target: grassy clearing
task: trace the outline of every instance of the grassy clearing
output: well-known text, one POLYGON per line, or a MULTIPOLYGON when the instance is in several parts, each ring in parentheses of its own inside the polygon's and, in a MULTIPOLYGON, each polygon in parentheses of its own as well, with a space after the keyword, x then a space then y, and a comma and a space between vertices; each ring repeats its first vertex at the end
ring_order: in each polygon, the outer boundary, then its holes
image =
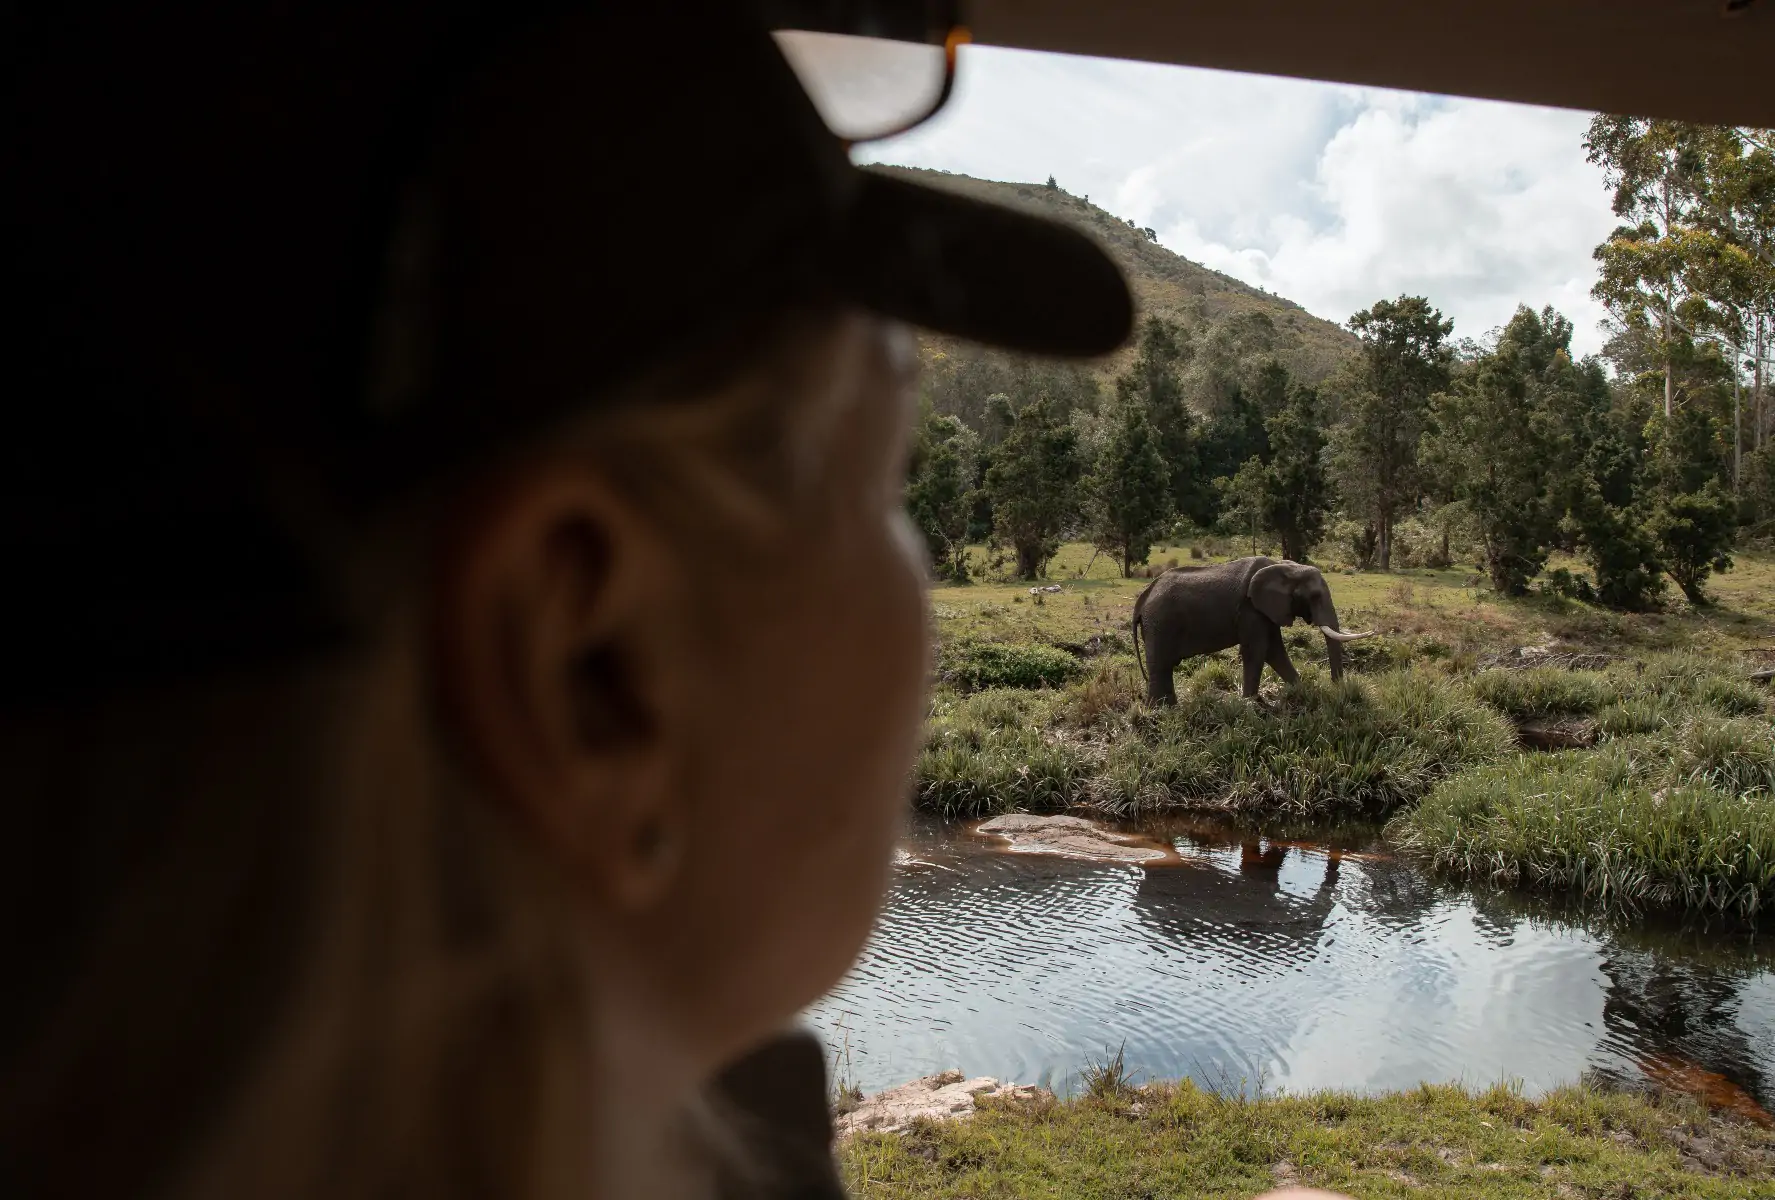
MULTIPOLYGON (((1679 602, 1663 613, 1623 614, 1555 596, 1500 597, 1487 588, 1479 572, 1462 568, 1362 574, 1323 564, 1341 616, 1348 627, 1380 630, 1383 637, 1347 648, 1422 659, 1440 655, 1467 669, 1486 653, 1507 647, 1550 643, 1611 653, 1693 648, 1717 652, 1775 648, 1775 553, 1739 553, 1735 570, 1708 581, 1714 605, 1700 610, 1679 602)), ((1049 580, 1064 587, 1063 593, 1031 597, 1028 584, 1010 580, 939 585, 934 591, 938 639, 964 637, 1013 642, 1083 642, 1094 633, 1126 634, 1131 605, 1147 578, 1119 579, 1117 566, 1084 544, 1068 544, 1049 565, 1049 580)), ((1220 561, 1250 550, 1217 540, 1196 547, 1209 552, 1194 560, 1187 545, 1154 548, 1151 561, 1157 565, 1220 561)), ((1549 567, 1577 565, 1560 559, 1549 567)))
MULTIPOLYGON (((1113 565, 1069 545, 1050 569, 1063 591, 1031 593, 1026 585, 976 584, 938 588, 939 682, 915 779, 921 805, 953 817, 1023 809, 1082 808, 1123 819, 1169 809, 1235 810, 1261 820, 1399 815, 1392 835, 1444 872, 1574 891, 1595 902, 1753 913, 1775 901, 1775 816, 1766 775, 1771 691, 1748 680, 1748 667, 1775 661, 1775 558, 1744 555, 1737 570, 1715 581, 1716 607, 1642 616, 1617 614, 1555 597, 1498 599, 1462 571, 1414 571, 1390 576, 1330 575, 1346 626, 1379 629, 1381 636, 1349 646, 1350 675, 1339 685, 1326 678, 1321 639, 1302 627, 1285 635, 1304 679, 1289 689, 1268 678, 1261 708, 1242 701, 1232 651, 1184 664, 1175 709, 1148 711, 1125 634, 1128 609, 1145 579, 1116 579, 1113 565), (1516 724, 1580 719, 1602 743, 1597 750, 1524 757, 1515 741, 1516 724), (1536 647, 1582 666, 1492 667, 1520 646, 1536 647)), ((1154 561, 1193 561, 1187 547, 1160 549, 1154 561)))
POLYGON ((970 1121, 920 1124, 907 1134, 855 1136, 840 1149, 850 1192, 859 1197, 906 1198, 965 1196, 1043 1197, 1248 1196, 1288 1182, 1323 1187, 1360 1197, 1628 1197, 1645 1195, 1704 1198, 1767 1197, 1775 1180, 1775 1134, 1744 1123, 1713 1118, 1691 1101, 1675 1097, 1658 1100, 1582 1087, 1561 1088, 1534 1102, 1504 1085, 1480 1092, 1432 1085, 1375 1098, 1333 1093, 1249 1100, 1212 1094, 1189 1084, 1106 1089, 1071 1100, 988 1105, 970 1121))

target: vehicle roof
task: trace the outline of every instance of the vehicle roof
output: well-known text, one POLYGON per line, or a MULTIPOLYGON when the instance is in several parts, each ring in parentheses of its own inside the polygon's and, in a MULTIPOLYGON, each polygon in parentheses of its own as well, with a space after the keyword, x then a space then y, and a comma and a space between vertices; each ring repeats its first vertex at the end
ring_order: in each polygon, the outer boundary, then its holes
POLYGON ((1775 127, 1775 0, 1222 0, 1219 4, 1176 0, 971 0, 965 11, 975 43, 1151 61, 1723 124, 1775 127))

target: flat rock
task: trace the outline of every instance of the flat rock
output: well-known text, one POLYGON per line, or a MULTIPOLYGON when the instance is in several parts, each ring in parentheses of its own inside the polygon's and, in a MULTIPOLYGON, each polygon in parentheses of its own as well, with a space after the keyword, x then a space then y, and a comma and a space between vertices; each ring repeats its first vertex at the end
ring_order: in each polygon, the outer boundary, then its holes
POLYGON ((1092 861, 1137 864, 1166 860, 1176 855, 1136 835, 1120 833, 1094 822, 1079 817, 1009 814, 988 820, 976 827, 976 832, 1006 839, 1012 852, 1038 854, 1092 861))
POLYGON ((865 1098, 856 1109, 839 1117, 835 1124, 840 1138, 863 1132, 900 1133, 918 1119, 945 1120, 965 1119, 977 1111, 977 1101, 981 1098, 1033 1099, 1042 1089, 1029 1085, 1006 1084, 989 1077, 965 1078, 960 1071, 949 1071, 916 1080, 865 1098))

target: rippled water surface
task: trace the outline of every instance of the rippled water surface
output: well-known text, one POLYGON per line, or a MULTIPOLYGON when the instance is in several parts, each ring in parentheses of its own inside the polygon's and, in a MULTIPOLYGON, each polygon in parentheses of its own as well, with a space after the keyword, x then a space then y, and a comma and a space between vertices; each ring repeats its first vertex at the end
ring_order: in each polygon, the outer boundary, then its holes
POLYGON ((923 821, 905 840, 888 906, 872 943, 849 978, 807 1013, 850 1078, 869 1091, 948 1068, 1065 1088, 1086 1061, 1125 1044, 1127 1061, 1141 1078, 1193 1077, 1212 1086, 1395 1088, 1431 1079, 1483 1084, 1512 1078, 1535 1090, 1598 1073, 1700 1079, 1775 1105, 1775 954, 1744 932, 1569 923, 1516 897, 1437 885, 1360 838, 1337 846, 1248 840, 1212 824, 1175 824, 1150 830, 1178 846, 1182 864, 1142 869, 1005 853, 1002 844, 961 827, 923 821))

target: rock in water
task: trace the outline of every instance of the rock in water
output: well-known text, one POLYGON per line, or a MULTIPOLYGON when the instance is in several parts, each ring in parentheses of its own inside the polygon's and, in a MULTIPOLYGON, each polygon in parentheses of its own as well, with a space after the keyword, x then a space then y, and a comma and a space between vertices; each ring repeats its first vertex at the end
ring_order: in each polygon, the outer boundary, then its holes
POLYGON ((1101 862, 1139 864, 1174 859, 1176 854, 1136 835, 1116 832, 1094 822, 1077 817, 1011 814, 987 820, 975 828, 977 832, 1006 839, 1012 852, 1039 854, 1101 862))
POLYGON ((949 1120, 966 1118, 976 1112, 978 1098, 1033 1099, 1042 1089, 1028 1085, 1005 1084, 986 1076, 967 1080, 960 1071, 950 1071, 922 1078, 864 1099, 856 1109, 839 1117, 836 1124, 840 1138, 862 1132, 899 1133, 918 1119, 949 1120))

